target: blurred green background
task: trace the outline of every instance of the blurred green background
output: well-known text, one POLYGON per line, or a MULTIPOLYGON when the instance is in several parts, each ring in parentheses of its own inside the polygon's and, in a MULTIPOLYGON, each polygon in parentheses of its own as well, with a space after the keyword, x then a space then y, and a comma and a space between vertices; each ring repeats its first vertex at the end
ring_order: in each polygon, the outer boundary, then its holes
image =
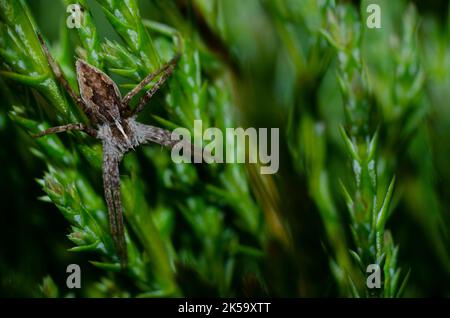
POLYGON ((246 0, 181 0, 77 1, 86 9, 82 29, 66 28, 67 5, 76 1, 30 0, 0 0, 0 203, 0 297, 61 297, 260 296, 297 297, 450 297, 450 254, 448 233, 450 225, 450 172, 448 161, 450 154, 450 12, 447 0, 420 1, 246 0), (123 94, 174 54, 182 42, 183 56, 168 84, 154 97, 138 120, 169 128, 180 126, 193 129, 193 119, 203 119, 203 127, 278 127, 280 131, 280 170, 274 175, 260 175, 256 165, 176 165, 170 161, 170 152, 152 144, 127 155, 121 167, 121 175, 130 267, 121 272, 109 235, 101 184, 101 150, 97 142, 79 132, 33 140, 29 135, 50 126, 84 120, 54 78, 38 44, 35 31, 41 32, 72 86, 76 89, 74 62, 76 55, 109 73, 119 84, 123 94), (82 266, 82 289, 76 290, 66 288, 66 266, 72 263, 82 266), (381 289, 366 288, 366 267, 374 262, 381 266, 381 289), (368 4, 377 3, 381 10, 381 29, 369 29, 366 25, 368 4))

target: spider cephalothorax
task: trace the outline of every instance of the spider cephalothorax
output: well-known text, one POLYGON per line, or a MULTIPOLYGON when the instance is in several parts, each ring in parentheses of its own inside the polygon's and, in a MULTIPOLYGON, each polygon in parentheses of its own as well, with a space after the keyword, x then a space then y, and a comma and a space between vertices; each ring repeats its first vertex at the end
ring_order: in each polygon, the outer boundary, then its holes
POLYGON ((122 98, 117 85, 103 72, 79 58, 76 63, 76 72, 80 96, 73 91, 64 77, 59 66, 52 57, 41 36, 38 35, 44 52, 57 79, 89 119, 90 125, 77 123, 54 127, 41 132, 34 137, 39 137, 49 134, 73 130, 83 131, 96 138, 101 140, 103 148, 103 174, 104 194, 108 209, 111 234, 121 262, 122 267, 126 266, 127 256, 120 189, 119 164, 125 153, 144 143, 153 142, 172 148, 178 141, 177 136, 167 130, 157 127, 136 122, 136 115, 141 111, 152 96, 172 73, 180 57, 179 53, 162 67, 142 80, 135 88, 122 98), (136 107, 132 109, 129 104, 132 98, 154 79, 160 76, 157 82, 139 100, 136 107))

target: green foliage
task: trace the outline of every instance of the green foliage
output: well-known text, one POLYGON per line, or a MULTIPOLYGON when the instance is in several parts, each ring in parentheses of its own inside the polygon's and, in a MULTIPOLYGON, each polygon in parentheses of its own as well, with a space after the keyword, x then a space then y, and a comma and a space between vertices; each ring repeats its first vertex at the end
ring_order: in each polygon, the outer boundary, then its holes
MULTIPOLYGON (((420 14, 412 1, 361 1, 359 7, 346 1, 320 0, 137 1, 79 0, 85 11, 81 28, 69 29, 65 26, 67 0, 60 1, 53 9, 59 18, 59 38, 47 36, 45 30, 52 24, 42 11, 46 1, 0 0, 0 136, 6 147, 0 153, 0 162, 5 166, 0 175, 9 186, 1 195, 10 200, 21 226, 38 232, 47 242, 33 242, 29 236, 21 245, 5 230, 0 238, 0 271, 13 274, 16 283, 24 280, 26 287, 15 289, 18 295, 56 297, 262 296, 315 296, 384 297, 447 295, 450 267, 448 240, 450 193, 446 185, 450 176, 447 161, 450 149, 444 141, 450 130, 449 96, 450 74, 449 16, 440 21, 436 15, 420 14), (184 127, 194 133, 194 120, 202 119, 203 128, 219 127, 230 144, 232 136, 224 128, 244 126, 281 128, 280 170, 275 176, 261 176, 256 166, 233 164, 174 164, 167 150, 151 144, 126 155, 121 168, 121 182, 130 266, 122 271, 109 233, 101 179, 101 146, 79 131, 32 140, 29 135, 55 125, 86 120, 54 78, 35 34, 40 31, 76 92, 74 57, 79 56, 114 77, 124 94, 178 52, 183 56, 167 84, 154 96, 139 120, 167 128, 184 127), (61 273, 70 261, 80 264, 86 276, 82 290, 68 293, 61 273), (382 6, 382 29, 368 29, 365 25, 367 4, 375 2, 382 6), (381 265, 382 288, 369 290, 366 285, 368 264, 381 265), (29 252, 42 267, 28 272, 6 255, 16 255, 21 265, 29 252), (68 230, 67 241, 54 229, 68 230), (56 220, 55 206, 65 220, 56 220)), ((1 290, 10 286, 0 280, 1 290)))

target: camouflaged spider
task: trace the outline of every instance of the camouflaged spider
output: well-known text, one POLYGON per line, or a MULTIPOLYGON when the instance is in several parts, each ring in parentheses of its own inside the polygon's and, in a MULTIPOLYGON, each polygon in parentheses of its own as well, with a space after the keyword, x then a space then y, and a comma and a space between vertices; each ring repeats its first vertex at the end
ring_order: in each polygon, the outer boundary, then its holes
POLYGON ((89 119, 90 125, 79 123, 72 123, 47 129, 33 136, 38 137, 50 134, 74 130, 82 131, 102 141, 103 150, 103 176, 104 194, 108 209, 110 229, 114 244, 118 254, 122 269, 127 265, 127 251, 125 238, 122 206, 120 192, 119 164, 125 153, 144 143, 151 142, 157 143, 171 148, 178 142, 178 138, 174 138, 171 132, 161 128, 139 123, 136 119, 137 114, 142 111, 148 101, 173 72, 175 66, 180 58, 180 54, 175 55, 170 61, 155 72, 148 75, 132 90, 122 98, 117 85, 103 72, 80 59, 76 60, 76 71, 80 97, 72 89, 65 78, 60 68, 51 55, 40 34, 38 35, 43 51, 56 78, 89 119), (140 98, 135 108, 131 110, 130 103, 131 99, 160 74, 161 78, 140 98))

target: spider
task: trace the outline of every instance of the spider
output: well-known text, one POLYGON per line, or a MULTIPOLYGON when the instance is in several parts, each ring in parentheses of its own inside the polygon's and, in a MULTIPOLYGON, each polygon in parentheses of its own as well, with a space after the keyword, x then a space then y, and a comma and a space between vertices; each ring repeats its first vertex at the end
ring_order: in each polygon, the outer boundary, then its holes
MULTIPOLYGON (((140 123, 136 119, 137 115, 143 110, 146 104, 172 73, 181 56, 178 52, 172 59, 156 71, 148 75, 133 89, 122 98, 117 85, 108 75, 81 59, 76 59, 76 72, 80 95, 75 94, 63 74, 60 67, 52 57, 41 35, 37 34, 43 50, 54 75, 76 104, 86 115, 89 120, 89 126, 82 123, 72 123, 47 129, 33 136, 37 138, 50 134, 76 130, 84 132, 102 142, 103 158, 102 166, 104 195, 108 210, 110 230, 114 245, 120 260, 121 268, 125 268, 127 264, 127 249, 125 239, 123 213, 120 191, 119 165, 125 153, 135 149, 138 145, 153 142, 171 148, 179 142, 179 136, 167 130, 157 127, 140 123), (159 75, 161 75, 158 81, 140 99, 134 109, 130 108, 130 102, 134 96, 159 75)), ((194 146, 189 143, 189 149, 195 152, 194 146)))

